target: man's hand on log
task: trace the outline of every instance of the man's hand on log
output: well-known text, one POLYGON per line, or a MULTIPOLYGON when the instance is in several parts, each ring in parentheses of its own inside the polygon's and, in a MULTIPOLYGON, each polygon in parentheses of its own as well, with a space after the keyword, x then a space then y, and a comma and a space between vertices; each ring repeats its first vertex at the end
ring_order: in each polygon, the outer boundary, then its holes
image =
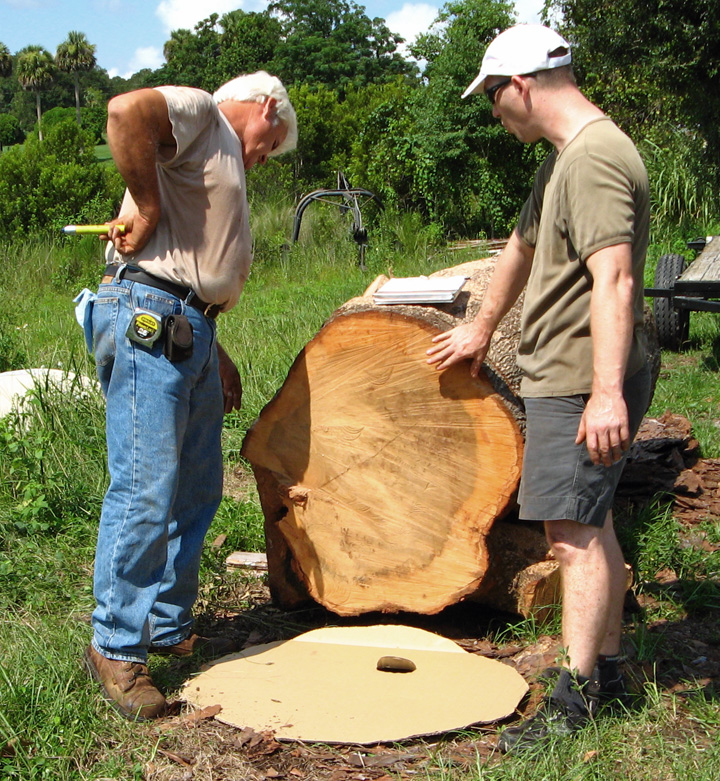
POLYGON ((589 455, 594 464, 609 467, 619 460, 631 444, 627 406, 622 395, 594 392, 589 398, 578 429, 576 444, 586 443, 589 455))
POLYGON ((489 348, 489 341, 480 331, 474 323, 465 323, 433 338, 434 346, 427 350, 428 359, 427 363, 433 365, 439 370, 445 369, 465 359, 472 359, 470 370, 471 376, 477 377, 481 366, 489 348))

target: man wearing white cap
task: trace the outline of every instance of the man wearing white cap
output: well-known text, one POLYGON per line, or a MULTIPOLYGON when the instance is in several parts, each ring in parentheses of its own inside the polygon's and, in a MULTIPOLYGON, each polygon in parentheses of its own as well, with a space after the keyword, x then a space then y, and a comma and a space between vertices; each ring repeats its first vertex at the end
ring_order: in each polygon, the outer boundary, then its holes
POLYGON ((626 694, 618 663, 625 578, 624 560, 613 529, 611 505, 627 452, 649 401, 650 383, 643 338, 643 273, 649 226, 648 176, 634 145, 601 110, 586 99, 577 87, 572 73, 570 46, 558 33, 539 25, 520 25, 502 32, 487 48, 479 74, 462 96, 484 92, 505 129, 527 144, 545 138, 556 147, 538 171, 517 226, 500 257, 477 318, 435 338, 427 360, 441 370, 463 359, 472 358, 471 373, 477 375, 498 323, 525 288, 518 363, 524 374, 521 390, 526 405, 527 433, 519 501, 522 520, 541 521, 562 575, 564 656, 555 687, 534 717, 501 733, 498 747, 507 752, 543 746, 554 736, 572 733, 587 724, 601 703, 622 699, 626 694))

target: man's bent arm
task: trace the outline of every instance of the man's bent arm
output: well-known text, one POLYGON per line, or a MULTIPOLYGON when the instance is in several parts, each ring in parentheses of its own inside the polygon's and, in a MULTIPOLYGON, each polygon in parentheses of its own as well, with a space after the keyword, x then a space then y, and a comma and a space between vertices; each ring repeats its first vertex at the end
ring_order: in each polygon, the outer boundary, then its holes
POLYGON ((609 466, 621 458, 622 452, 631 446, 627 406, 623 396, 623 385, 632 339, 634 324, 633 300, 634 284, 632 273, 632 252, 630 243, 623 243, 600 250, 589 257, 586 264, 593 278, 591 301, 591 333, 593 349, 593 378, 592 391, 578 430, 577 443, 586 442, 588 451, 594 463, 609 466))
POLYGON ((156 163, 160 149, 168 156, 175 151, 175 143, 165 97, 156 89, 142 89, 114 97, 108 105, 107 138, 114 161, 138 209, 137 213, 122 215, 113 223, 125 223, 126 227, 124 234, 113 228, 107 234, 120 252, 128 253, 136 252, 144 246, 157 225, 161 208, 156 163))
POLYGON ((527 283, 534 255, 534 249, 524 242, 514 230, 507 245, 498 258, 495 269, 485 293, 480 310, 473 321, 461 325, 437 336, 433 340, 434 346, 427 351, 429 364, 437 364, 436 369, 444 369, 466 358, 472 358, 471 375, 477 377, 482 363, 486 356, 492 335, 498 324, 515 302, 527 283))

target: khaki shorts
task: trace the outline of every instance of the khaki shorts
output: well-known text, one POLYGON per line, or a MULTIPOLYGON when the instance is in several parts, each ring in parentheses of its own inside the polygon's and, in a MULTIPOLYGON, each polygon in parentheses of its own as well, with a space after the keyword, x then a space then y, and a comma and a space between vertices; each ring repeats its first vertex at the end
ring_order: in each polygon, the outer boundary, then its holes
MULTIPOLYGON (((527 424, 522 476, 519 494, 520 519, 531 521, 571 520, 601 528, 613 502, 615 491, 621 475, 627 455, 627 450, 622 459, 610 467, 592 464, 585 442, 575 445, 578 428, 588 398, 585 394, 559 397, 525 398, 527 424)), ((631 439, 635 436, 649 404, 651 380, 649 371, 646 367, 625 380, 623 391, 630 417, 631 439)))

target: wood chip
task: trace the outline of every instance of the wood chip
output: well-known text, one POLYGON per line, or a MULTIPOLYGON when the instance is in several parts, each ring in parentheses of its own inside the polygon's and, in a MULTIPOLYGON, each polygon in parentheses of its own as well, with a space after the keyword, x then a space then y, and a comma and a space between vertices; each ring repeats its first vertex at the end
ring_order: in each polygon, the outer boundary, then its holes
POLYGON ((185 758, 178 754, 162 749, 158 749, 156 752, 166 757, 172 761, 183 766, 188 767, 193 767, 193 762, 185 758))
POLYGON ((226 558, 225 562, 227 567, 246 569, 256 571, 267 571, 267 558, 265 553, 253 552, 246 552, 238 551, 231 554, 226 558))

